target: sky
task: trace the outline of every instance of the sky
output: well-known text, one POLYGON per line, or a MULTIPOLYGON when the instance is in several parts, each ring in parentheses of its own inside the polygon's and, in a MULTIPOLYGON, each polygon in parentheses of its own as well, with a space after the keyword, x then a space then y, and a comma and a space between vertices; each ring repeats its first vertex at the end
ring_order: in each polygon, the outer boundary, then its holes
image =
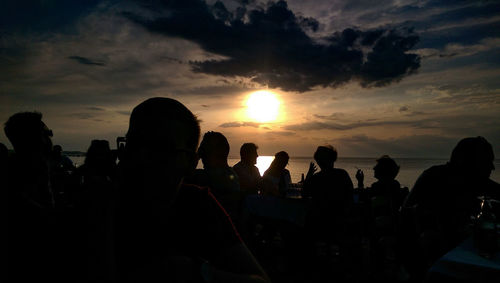
MULTIPOLYGON (((460 139, 471 136, 483 136, 492 144, 497 158, 500 152, 500 1, 320 0, 257 1, 253 0, 203 1, 199 0, 145 1, 85 1, 42 0, 36 1, 0 1, 0 120, 3 124, 12 114, 21 111, 40 111, 44 121, 54 132, 53 142, 68 150, 86 151, 92 139, 108 139, 114 148, 116 137, 125 135, 131 110, 146 98, 159 96, 175 98, 185 105, 201 120, 202 134, 207 131, 221 132, 229 139, 232 156, 237 156, 242 142, 253 142, 259 145, 259 155, 271 155, 284 149, 292 156, 311 156, 318 145, 330 144, 336 147, 340 157, 376 157, 385 154, 395 157, 447 158, 460 139), (279 114, 275 120, 263 122, 248 114, 247 101, 252 93, 265 90, 271 93, 279 100, 279 114)), ((0 141, 11 147, 2 130, 0 141)))

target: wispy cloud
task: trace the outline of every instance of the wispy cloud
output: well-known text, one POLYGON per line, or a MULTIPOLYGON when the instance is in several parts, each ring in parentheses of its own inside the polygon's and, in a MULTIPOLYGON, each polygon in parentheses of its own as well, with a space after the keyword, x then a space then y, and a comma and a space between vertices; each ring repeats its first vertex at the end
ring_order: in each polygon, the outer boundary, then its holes
POLYGON ((405 126, 419 128, 434 128, 436 127, 432 121, 426 120, 415 121, 393 120, 379 120, 377 121, 366 121, 342 124, 329 121, 325 122, 317 121, 307 122, 299 124, 288 125, 283 128, 288 130, 299 131, 326 130, 335 130, 344 131, 351 130, 359 128, 368 127, 391 126, 405 126))
POLYGON ((218 126, 224 128, 239 127, 251 127, 258 128, 260 125, 260 123, 252 122, 228 122, 222 124, 218 126))
POLYGON ((81 64, 88 65, 105 66, 105 65, 103 62, 95 61, 85 57, 77 56, 69 56, 68 59, 74 60, 81 64))
POLYGON ((423 58, 444 58, 457 57, 470 56, 482 52, 484 52, 499 48, 500 48, 500 37, 495 38, 488 38, 482 39, 479 43, 475 44, 471 44, 467 45, 459 43, 450 43, 446 45, 443 49, 437 49, 427 48, 415 50, 414 52, 419 55, 423 58))

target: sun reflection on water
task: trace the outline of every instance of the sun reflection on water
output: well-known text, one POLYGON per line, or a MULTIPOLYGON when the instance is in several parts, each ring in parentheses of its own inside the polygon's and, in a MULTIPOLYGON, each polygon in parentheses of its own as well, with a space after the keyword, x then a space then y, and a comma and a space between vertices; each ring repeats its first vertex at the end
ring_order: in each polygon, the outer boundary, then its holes
POLYGON ((260 175, 262 176, 266 170, 267 170, 274 159, 274 156, 260 156, 257 158, 257 162, 256 166, 259 170, 260 175))

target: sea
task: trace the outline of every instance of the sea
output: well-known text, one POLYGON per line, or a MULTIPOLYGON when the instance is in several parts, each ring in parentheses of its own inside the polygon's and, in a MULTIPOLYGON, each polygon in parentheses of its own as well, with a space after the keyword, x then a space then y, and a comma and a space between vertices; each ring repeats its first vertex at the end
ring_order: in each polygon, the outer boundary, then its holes
MULTIPOLYGON (((434 165, 444 164, 449 160, 445 159, 402 158, 393 158, 400 167, 399 175, 396 178, 402 186, 407 187, 411 189, 417 179, 424 170, 434 165)), ((365 179, 364 182, 365 186, 369 186, 376 181, 373 175, 373 168, 376 164, 376 157, 361 158, 357 157, 339 157, 335 165, 336 168, 342 168, 348 172, 356 188, 357 182, 355 176, 357 169, 363 170, 365 179)), ((313 158, 305 157, 291 157, 286 168, 291 172, 292 182, 300 182, 302 174, 306 175, 309 167, 310 162, 314 162, 313 158)), ((259 156, 256 165, 262 175, 269 166, 274 158, 274 156, 259 156)), ((493 164, 497 170, 492 171, 490 178, 500 184, 500 159, 496 159, 493 164)), ((84 163, 84 156, 69 156, 77 167, 84 163)), ((228 158, 228 164, 232 166, 239 162, 239 158, 228 158)), ((198 168, 202 168, 201 160, 198 164, 198 168)))

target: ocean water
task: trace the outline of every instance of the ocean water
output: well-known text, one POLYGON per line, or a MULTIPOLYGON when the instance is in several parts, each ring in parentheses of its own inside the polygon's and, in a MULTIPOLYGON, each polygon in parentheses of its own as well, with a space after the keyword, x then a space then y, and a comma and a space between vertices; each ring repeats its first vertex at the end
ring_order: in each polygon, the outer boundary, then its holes
MULTIPOLYGON (((415 182, 422 172, 432 166, 446 163, 449 159, 430 159, 408 158, 393 158, 400 167, 399 175, 396 178, 402 185, 411 189, 415 182)), ((357 182, 355 175, 358 168, 364 171, 364 182, 365 186, 369 186, 375 181, 373 168, 376 164, 376 158, 361 158, 339 157, 334 167, 343 169, 348 172, 355 187, 357 186, 357 182)), ((290 171, 293 182, 300 182, 302 174, 306 175, 309 167, 310 162, 314 162, 313 158, 299 157, 291 157, 286 168, 290 171)), ((274 156, 259 156, 256 165, 262 175, 274 158, 274 156)), ((494 161, 496 170, 492 171, 490 178, 500 183, 500 158, 494 161)), ((237 163, 240 159, 230 158, 228 160, 229 165, 232 166, 237 163)), ((201 160, 197 166, 202 169, 201 160)))
MULTIPOLYGON (((419 175, 426 169, 434 165, 446 164, 447 159, 429 159, 407 158, 394 158, 397 163, 400 167, 400 172, 396 178, 402 185, 411 189, 419 175)), ((365 186, 369 186, 376 181, 373 175, 373 168, 376 163, 376 158, 361 158, 339 157, 334 167, 345 169, 349 174, 356 188, 357 182, 355 178, 355 174, 358 168, 364 170, 365 182, 365 186)), ((315 161, 311 158, 297 157, 291 157, 286 168, 290 171, 293 182, 300 182, 302 174, 306 175, 310 162, 315 161)), ((272 156, 258 156, 257 165, 261 174, 268 168, 274 157, 272 156)), ((492 171, 490 178, 497 182, 500 182, 500 158, 494 161, 496 170, 492 171)), ((73 162, 78 166, 84 163, 84 157, 80 156, 70 156, 73 162)), ((228 158, 229 165, 232 166, 240 160, 236 158, 228 158)), ((198 164, 198 168, 202 168, 201 160, 198 164)))

